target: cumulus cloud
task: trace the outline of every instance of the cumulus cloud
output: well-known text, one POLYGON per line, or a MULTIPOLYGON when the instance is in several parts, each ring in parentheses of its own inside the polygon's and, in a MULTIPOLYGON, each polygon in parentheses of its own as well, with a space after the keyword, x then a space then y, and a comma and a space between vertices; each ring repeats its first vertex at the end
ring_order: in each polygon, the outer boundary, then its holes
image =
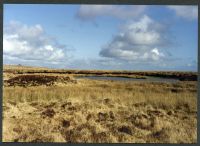
POLYGON ((124 19, 133 18, 141 15, 144 11, 146 7, 147 6, 129 6, 105 5, 81 5, 79 11, 77 13, 77 17, 83 20, 89 20, 94 19, 98 16, 112 16, 117 18, 124 19))
POLYGON ((42 62, 40 63, 48 62, 48 64, 59 64, 59 63, 64 61, 67 57, 66 46, 58 43, 55 39, 46 34, 44 30, 41 25, 38 24, 31 26, 26 25, 19 22, 13 21, 4 26, 3 43, 3 49, 4 61, 8 61, 6 62, 12 61, 12 62, 16 61, 16 63, 21 61, 25 62, 29 61, 36 62, 42 62))
POLYGON ((168 39, 168 35, 166 32, 166 27, 156 22, 149 17, 145 15, 138 21, 132 21, 123 26, 119 33, 115 35, 112 39, 108 44, 104 46, 100 52, 100 56, 105 57, 118 59, 130 61, 157 61, 165 57, 167 54, 162 48, 169 44, 170 40, 168 39))
POLYGON ((198 18, 198 7, 196 6, 167 6, 168 8, 174 11, 175 11, 176 15, 180 17, 184 18, 188 20, 193 20, 198 18))

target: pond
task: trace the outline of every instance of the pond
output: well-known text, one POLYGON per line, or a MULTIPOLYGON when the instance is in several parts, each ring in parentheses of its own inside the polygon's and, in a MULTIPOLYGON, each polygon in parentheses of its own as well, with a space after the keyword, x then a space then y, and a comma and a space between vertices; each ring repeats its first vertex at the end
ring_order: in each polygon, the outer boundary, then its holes
POLYGON ((84 79, 99 80, 105 80, 120 81, 136 81, 147 82, 145 81, 154 82, 168 82, 172 83, 174 82, 181 81, 178 79, 167 78, 155 77, 147 77, 144 79, 138 78, 140 79, 135 78, 121 77, 104 76, 103 76, 78 76, 74 78, 79 79, 84 79))

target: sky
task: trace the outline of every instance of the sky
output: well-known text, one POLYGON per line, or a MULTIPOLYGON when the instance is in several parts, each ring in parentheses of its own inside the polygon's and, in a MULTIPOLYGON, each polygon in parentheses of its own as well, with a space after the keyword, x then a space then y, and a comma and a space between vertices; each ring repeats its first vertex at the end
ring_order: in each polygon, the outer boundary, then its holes
POLYGON ((67 4, 63 5, 55 4, 4 4, 3 29, 3 64, 18 64, 32 66, 38 66, 54 68, 73 69, 86 69, 109 70, 153 70, 186 71, 197 71, 198 49, 198 6, 148 5, 78 5, 67 4))

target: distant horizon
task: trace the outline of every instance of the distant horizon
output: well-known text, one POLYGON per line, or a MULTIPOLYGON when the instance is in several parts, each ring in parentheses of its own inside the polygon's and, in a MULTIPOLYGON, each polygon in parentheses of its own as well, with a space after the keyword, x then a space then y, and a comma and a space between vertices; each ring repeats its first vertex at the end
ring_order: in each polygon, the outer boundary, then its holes
POLYGON ((191 72, 198 73, 198 71, 189 71, 185 70, 187 71, 183 70, 120 70, 112 69, 108 70, 104 69, 88 69, 72 68, 56 68, 52 67, 38 66, 25 65, 19 64, 3 64, 3 66, 17 66, 24 67, 39 68, 53 69, 58 70, 84 70, 99 71, 129 71, 133 72, 131 71, 135 72, 133 71, 139 72, 137 71, 148 72, 155 72, 153 71, 158 72, 191 72))
POLYGON ((198 6, 147 5, 91 5, 69 4, 58 5, 38 4, 4 4, 3 39, 3 64, 7 65, 11 64, 16 65, 20 64, 24 66, 42 67, 58 69, 95 70, 115 70, 138 71, 187 71, 198 72, 198 6))

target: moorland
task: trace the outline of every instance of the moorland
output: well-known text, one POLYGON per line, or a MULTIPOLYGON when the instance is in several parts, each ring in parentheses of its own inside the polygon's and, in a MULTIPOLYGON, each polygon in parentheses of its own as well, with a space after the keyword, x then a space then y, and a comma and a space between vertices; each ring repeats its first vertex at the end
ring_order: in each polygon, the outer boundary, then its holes
POLYGON ((55 69, 23 66, 19 65, 3 65, 3 142, 56 142, 79 143, 197 143, 197 72, 160 71, 113 71, 91 70, 73 70, 55 69), (177 82, 152 82, 128 81, 106 80, 93 80, 85 78, 78 78, 76 77, 93 76, 118 77, 140 79, 148 79, 148 77, 153 77, 177 79, 177 82))

